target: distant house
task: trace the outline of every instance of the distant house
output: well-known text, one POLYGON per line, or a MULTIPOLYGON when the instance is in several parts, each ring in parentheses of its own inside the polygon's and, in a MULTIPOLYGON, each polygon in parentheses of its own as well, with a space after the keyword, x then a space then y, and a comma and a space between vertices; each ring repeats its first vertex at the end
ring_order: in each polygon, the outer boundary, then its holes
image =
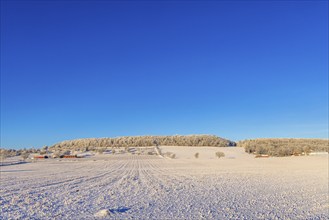
POLYGON ((48 156, 46 155, 35 155, 31 158, 34 159, 48 159, 48 156))
POLYGON ((259 154, 261 155, 256 155, 255 158, 269 158, 269 155, 263 154, 259 154))
POLYGON ((61 155, 60 158, 77 158, 77 156, 75 155, 61 155))

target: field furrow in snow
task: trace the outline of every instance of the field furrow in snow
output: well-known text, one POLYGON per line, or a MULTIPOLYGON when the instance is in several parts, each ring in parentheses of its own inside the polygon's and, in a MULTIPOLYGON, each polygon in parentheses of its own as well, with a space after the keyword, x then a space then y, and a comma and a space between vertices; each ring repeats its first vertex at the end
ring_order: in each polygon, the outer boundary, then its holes
MULTIPOLYGON (((328 209, 328 157, 273 158, 267 159, 256 159, 249 157, 230 159, 195 159, 192 154, 187 158, 169 159, 146 155, 126 155, 105 155, 88 159, 66 160, 61 161, 52 159, 31 163, 1 167, 0 210, 0 219, 93 219, 98 211, 107 209, 109 215, 105 218, 122 219, 143 219, 147 218, 154 219, 269 219, 325 219, 329 218, 328 209)), ((236 149, 238 156, 240 149, 236 149)), ((181 148, 176 152, 182 152, 181 148)), ((235 151, 229 149, 231 153, 235 151)))

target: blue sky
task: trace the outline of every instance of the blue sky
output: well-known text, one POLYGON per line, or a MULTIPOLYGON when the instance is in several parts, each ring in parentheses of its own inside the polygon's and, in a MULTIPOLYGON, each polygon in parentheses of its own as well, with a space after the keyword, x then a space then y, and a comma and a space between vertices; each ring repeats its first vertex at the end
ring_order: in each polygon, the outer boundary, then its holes
POLYGON ((1 148, 39 147, 70 139, 92 137, 109 137, 139 135, 213 134, 233 140, 261 137, 283 137, 328 138, 328 1, 323 1, 29 1, 1 1, 1 148))

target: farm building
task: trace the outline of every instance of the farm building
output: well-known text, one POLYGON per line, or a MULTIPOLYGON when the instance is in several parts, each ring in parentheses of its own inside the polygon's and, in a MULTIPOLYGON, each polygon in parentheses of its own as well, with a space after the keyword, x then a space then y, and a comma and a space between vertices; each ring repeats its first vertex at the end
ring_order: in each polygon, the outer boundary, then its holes
POLYGON ((34 159, 48 159, 48 156, 46 155, 35 155, 31 158, 34 159))
POLYGON ((263 154, 259 154, 261 155, 256 155, 255 158, 269 158, 269 155, 263 154))
POLYGON ((75 155, 61 155, 60 158, 77 158, 77 156, 75 155))

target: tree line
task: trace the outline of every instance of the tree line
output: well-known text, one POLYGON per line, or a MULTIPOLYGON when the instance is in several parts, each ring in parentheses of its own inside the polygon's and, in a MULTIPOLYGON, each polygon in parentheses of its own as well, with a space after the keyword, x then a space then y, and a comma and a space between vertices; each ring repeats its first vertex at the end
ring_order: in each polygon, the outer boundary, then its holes
POLYGON ((225 139, 219 137, 214 135, 188 135, 184 136, 180 135, 173 136, 132 136, 128 137, 106 138, 91 138, 71 140, 61 142, 53 145, 49 149, 60 149, 83 150, 86 148, 89 150, 93 150, 101 148, 124 147, 134 147, 155 146, 159 145, 166 146, 205 146, 222 147, 235 146, 235 142, 225 139))
POLYGON ((282 138, 269 138, 267 139, 259 139, 245 140, 237 142, 237 147, 244 147, 247 153, 262 154, 266 154, 270 156, 284 156, 299 155, 303 154, 307 155, 312 152, 329 152, 329 139, 304 139, 282 138))
POLYGON ((304 139, 282 138, 253 139, 240 141, 236 143, 232 141, 213 135, 187 135, 185 136, 179 135, 173 136, 138 136, 128 137, 106 138, 91 138, 71 140, 60 142, 50 147, 46 146, 38 149, 32 148, 15 150, 17 149, 0 149, 0 161, 7 157, 28 155, 32 153, 43 154, 57 152, 75 151, 104 150, 108 148, 133 147, 164 146, 198 146, 223 147, 234 146, 243 147, 247 153, 260 154, 266 154, 270 156, 286 156, 308 154, 315 151, 322 152, 329 152, 329 139, 304 139))

